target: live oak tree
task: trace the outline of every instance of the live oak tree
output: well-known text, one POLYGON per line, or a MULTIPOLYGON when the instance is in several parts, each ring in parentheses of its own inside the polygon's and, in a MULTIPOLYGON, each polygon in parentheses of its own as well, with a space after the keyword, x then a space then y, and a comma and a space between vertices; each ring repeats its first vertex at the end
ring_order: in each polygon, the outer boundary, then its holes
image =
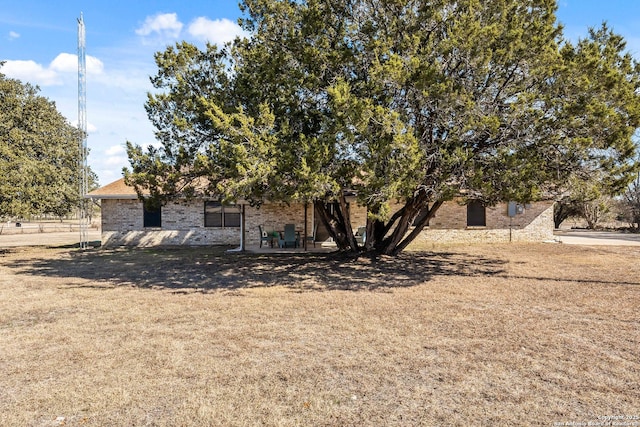
POLYGON ((0 218, 26 218, 34 215, 49 214, 61 217, 75 210, 80 202, 79 189, 79 131, 67 121, 57 109, 53 102, 38 94, 38 88, 0 74, 0 218))
POLYGON ((574 46, 564 40, 554 14, 556 6, 553 0, 434 0, 310 0, 302 1, 246 0, 240 5, 246 16, 239 22, 250 36, 222 47, 209 44, 204 51, 183 42, 156 54, 158 74, 151 79, 157 92, 149 95, 146 107, 161 146, 144 148, 128 143, 131 170, 125 170, 125 179, 141 193, 150 192, 150 200, 161 203, 175 196, 215 195, 230 200, 242 198, 259 205, 263 200, 318 202, 320 218, 342 250, 398 254, 419 234, 443 203, 457 197, 490 205, 505 200, 529 202, 560 193, 568 177, 588 163, 611 171, 611 178, 623 180, 634 149, 631 136, 638 125, 638 66, 623 51, 623 40, 605 28, 574 46), (348 198, 354 196, 368 211, 366 244, 359 248, 350 224, 348 198), (401 209, 391 212, 391 204, 400 203, 401 209))

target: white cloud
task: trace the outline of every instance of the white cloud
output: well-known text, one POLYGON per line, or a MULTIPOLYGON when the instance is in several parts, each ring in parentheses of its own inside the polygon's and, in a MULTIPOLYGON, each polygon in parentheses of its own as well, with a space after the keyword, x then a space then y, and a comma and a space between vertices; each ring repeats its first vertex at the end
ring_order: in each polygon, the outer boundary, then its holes
POLYGON ((88 55, 86 57, 86 63, 87 73, 90 74, 102 74, 102 73, 104 69, 104 65, 102 61, 101 62, 98 58, 88 55))
MULTIPOLYGON (((64 84, 63 78, 63 74, 74 73, 78 73, 78 66, 77 55, 65 53, 61 53, 46 67, 31 60, 7 60, 5 64, 2 68, 2 72, 8 77, 18 79, 24 82, 28 82, 42 86, 58 86, 64 84)), ((86 57, 87 74, 94 75, 99 75, 103 73, 104 66, 101 60, 91 56, 86 57)))
MULTIPOLYGON (((49 67, 52 70, 59 72, 69 72, 78 73, 78 58, 76 54, 61 53, 52 61, 49 67)), ((87 74, 92 74, 97 75, 102 73, 104 69, 104 64, 98 58, 88 55, 86 57, 86 62, 87 74)))
POLYGON ((113 145, 108 147, 104 151, 104 155, 103 159, 101 163, 101 167, 114 172, 120 172, 124 166, 129 166, 128 157, 126 153, 125 145, 113 145))
POLYGON ((244 32, 239 25, 230 20, 225 18, 221 19, 211 20, 205 17, 200 17, 196 19, 189 25, 188 30, 189 34, 198 39, 204 41, 206 41, 220 45, 233 40, 237 36, 243 36, 244 32))
POLYGON ((16 39, 20 37, 20 34, 16 32, 12 31, 10 31, 9 34, 9 40, 13 40, 16 39))
POLYGON ((78 68, 78 64, 77 55, 66 53, 60 53, 50 64, 50 69, 60 72, 77 72, 78 68))
POLYGON ((116 156, 121 155, 119 156, 125 155, 126 157, 126 150, 124 146, 122 145, 115 145, 110 147, 109 147, 105 150, 105 154, 108 156, 116 156))
POLYGON ((48 68, 46 68, 32 60, 7 60, 2 69, 2 73, 11 78, 15 78, 24 82, 28 82, 45 86, 61 85, 63 83, 55 70, 48 68))
POLYGON ((176 13, 169 13, 165 14, 157 14, 153 16, 148 16, 142 26, 134 32, 141 36, 148 36, 154 33, 160 36, 165 37, 177 38, 182 30, 183 24, 179 21, 176 13))
POLYGON ((124 167, 129 165, 128 162, 128 158, 125 154, 117 156, 107 156, 102 164, 104 168, 105 167, 119 171, 124 167))

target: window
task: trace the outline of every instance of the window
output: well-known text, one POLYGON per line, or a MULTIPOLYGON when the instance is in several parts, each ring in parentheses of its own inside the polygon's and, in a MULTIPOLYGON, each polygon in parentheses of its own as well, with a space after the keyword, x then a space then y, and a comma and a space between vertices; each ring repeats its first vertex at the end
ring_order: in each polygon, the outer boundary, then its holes
POLYGON ((477 201, 471 201, 467 206, 467 226, 486 226, 486 213, 485 206, 481 202, 477 201))
POLYGON ((143 203, 143 225, 146 229, 146 227, 161 227, 161 206, 155 207, 147 206, 146 203, 143 203))
POLYGON ((218 201, 205 201, 204 210, 205 208, 205 227, 240 227, 240 207, 236 205, 224 205, 218 201))

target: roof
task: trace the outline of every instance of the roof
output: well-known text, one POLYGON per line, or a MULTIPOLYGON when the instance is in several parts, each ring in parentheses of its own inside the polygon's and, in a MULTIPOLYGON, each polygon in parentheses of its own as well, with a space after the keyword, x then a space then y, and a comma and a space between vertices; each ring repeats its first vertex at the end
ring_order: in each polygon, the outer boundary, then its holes
POLYGON ((138 195, 133 187, 129 186, 125 183, 124 178, 118 180, 90 192, 86 196, 87 198, 96 199, 137 199, 138 195))
MULTIPOLYGON (((132 200, 139 199, 134 187, 125 184, 124 177, 118 180, 97 189, 88 193, 85 197, 91 199, 127 199, 132 200)), ((245 204, 248 202, 243 199, 239 199, 235 203, 245 204)), ((198 182, 203 189, 203 181, 201 178, 198 182)), ((206 198, 210 200, 211 196, 204 196, 206 198)))

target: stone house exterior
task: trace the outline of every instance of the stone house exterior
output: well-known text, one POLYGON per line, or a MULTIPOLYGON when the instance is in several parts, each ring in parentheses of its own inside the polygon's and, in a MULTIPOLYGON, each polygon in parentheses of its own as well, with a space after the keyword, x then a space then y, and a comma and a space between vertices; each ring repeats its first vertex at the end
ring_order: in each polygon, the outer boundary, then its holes
MULTIPOLYGON (((247 248, 260 246, 259 225, 269 232, 283 230, 285 224, 294 223, 301 236, 312 234, 313 224, 317 223, 312 204, 293 203, 289 205, 280 203, 265 203, 258 209, 240 201, 237 205, 223 206, 213 200, 198 199, 169 202, 157 212, 147 212, 133 189, 125 185, 123 178, 87 194, 88 198, 101 199, 102 213, 102 245, 106 247, 123 246, 196 245, 241 245, 241 227, 244 225, 244 244, 247 248)), ((416 241, 432 243, 496 242, 521 241, 537 242, 553 239, 553 202, 540 202, 525 206, 501 204, 491 207, 464 205, 456 201, 444 203, 416 241)), ((354 230, 366 224, 366 209, 351 202, 350 213, 354 230)), ((330 244, 328 233, 318 224, 316 241, 330 244)))
POLYGON ((544 201, 533 203, 529 205, 515 205, 515 215, 509 216, 509 204, 503 203, 492 206, 485 207, 485 225, 468 225, 468 207, 454 201, 443 204, 416 241, 435 243, 523 242, 542 242, 554 239, 553 201, 544 201))

